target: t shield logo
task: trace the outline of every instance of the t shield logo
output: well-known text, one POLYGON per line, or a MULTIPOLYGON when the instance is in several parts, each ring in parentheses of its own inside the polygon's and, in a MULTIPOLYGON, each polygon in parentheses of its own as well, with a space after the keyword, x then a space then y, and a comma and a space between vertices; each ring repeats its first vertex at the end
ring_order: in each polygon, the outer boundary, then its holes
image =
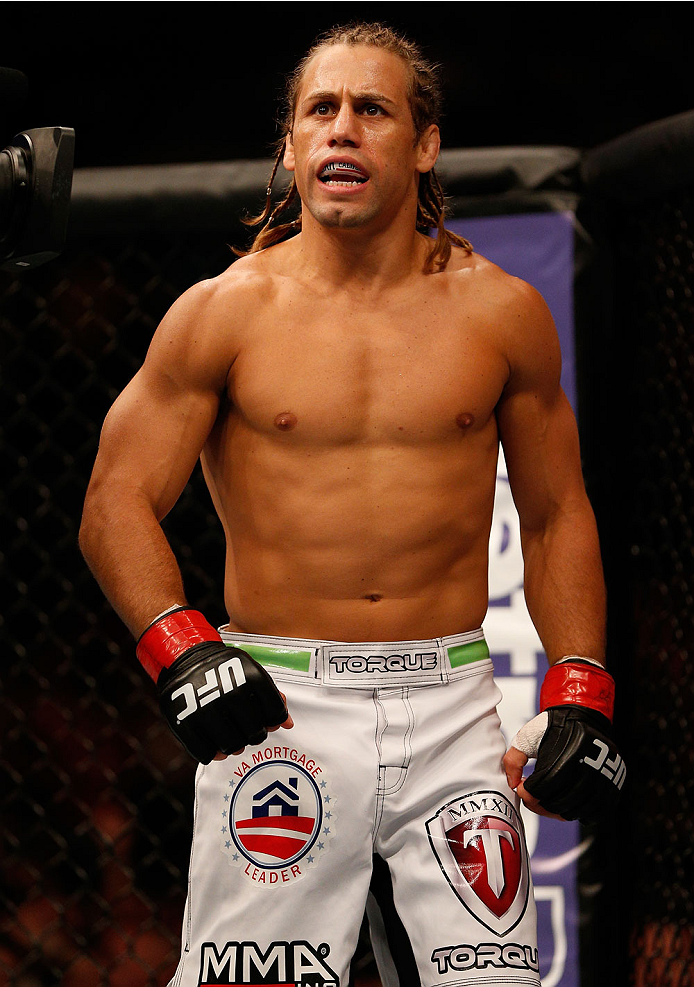
POLYGON ((526 910, 530 884, 527 852, 521 820, 514 806, 500 792, 480 791, 456 799, 444 806, 426 824, 431 847, 452 889, 464 905, 480 923, 496 935, 505 936, 518 924, 526 910))

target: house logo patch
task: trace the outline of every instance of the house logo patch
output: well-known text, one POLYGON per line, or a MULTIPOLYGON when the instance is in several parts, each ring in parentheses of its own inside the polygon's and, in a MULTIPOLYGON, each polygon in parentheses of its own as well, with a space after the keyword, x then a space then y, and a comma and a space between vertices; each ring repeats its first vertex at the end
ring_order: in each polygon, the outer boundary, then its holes
POLYGON ((496 791, 478 791, 453 800, 439 810, 426 824, 431 847, 451 887, 462 903, 482 925, 499 936, 507 935, 519 922, 525 913, 529 892, 529 868, 526 844, 521 820, 515 808, 505 796, 496 791))
POLYGON ((229 782, 229 791, 225 793, 221 832, 223 849, 230 863, 241 867, 245 876, 256 884, 271 887, 285 886, 305 876, 307 872, 319 864, 333 835, 335 820, 334 797, 319 764, 293 748, 268 748, 253 752, 251 764, 243 760, 229 782))

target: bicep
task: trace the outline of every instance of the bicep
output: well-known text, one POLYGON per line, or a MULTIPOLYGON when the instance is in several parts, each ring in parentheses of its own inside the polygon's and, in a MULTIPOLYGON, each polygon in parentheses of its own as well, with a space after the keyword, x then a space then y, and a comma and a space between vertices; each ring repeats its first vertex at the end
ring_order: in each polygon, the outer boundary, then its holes
POLYGON ((522 526, 527 531, 545 528, 555 513, 579 508, 585 500, 578 431, 573 410, 561 386, 561 351, 553 320, 543 300, 533 291, 512 351, 510 377, 497 409, 498 425, 512 491, 522 526))
POLYGON ((215 421, 219 405, 219 397, 212 391, 183 391, 167 382, 153 381, 144 368, 133 379, 113 405, 104 422, 91 484, 92 490, 105 486, 113 498, 132 496, 141 497, 151 506, 159 521, 165 516, 179 497, 192 472, 207 437, 215 421))
POLYGON ((498 412, 499 430, 508 472, 509 481, 522 527, 527 531, 544 529, 556 513, 571 510, 583 504, 585 499, 578 432, 573 411, 564 392, 560 388, 553 401, 548 403, 532 393, 514 395, 501 405, 498 412))
POLYGON ((160 519, 170 510, 188 480, 216 418, 229 367, 227 347, 220 345, 216 322, 211 317, 207 294, 202 286, 181 297, 164 318, 153 339, 143 366, 115 401, 104 422, 89 493, 101 492, 114 499, 132 497, 143 498, 160 519))

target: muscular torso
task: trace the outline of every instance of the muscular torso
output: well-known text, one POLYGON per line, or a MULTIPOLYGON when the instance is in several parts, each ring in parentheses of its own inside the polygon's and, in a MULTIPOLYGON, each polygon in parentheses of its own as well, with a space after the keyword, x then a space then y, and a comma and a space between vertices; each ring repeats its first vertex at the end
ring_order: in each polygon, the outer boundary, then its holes
POLYGON ((486 262, 464 256, 456 270, 416 277, 378 294, 340 291, 273 269, 249 276, 253 299, 233 335, 233 359, 220 411, 203 453, 205 475, 227 535, 225 597, 232 627, 248 632, 347 640, 396 640, 447 635, 479 626, 487 606, 487 544, 492 512, 498 442, 495 410, 509 375, 500 330, 501 317, 478 268, 486 262))

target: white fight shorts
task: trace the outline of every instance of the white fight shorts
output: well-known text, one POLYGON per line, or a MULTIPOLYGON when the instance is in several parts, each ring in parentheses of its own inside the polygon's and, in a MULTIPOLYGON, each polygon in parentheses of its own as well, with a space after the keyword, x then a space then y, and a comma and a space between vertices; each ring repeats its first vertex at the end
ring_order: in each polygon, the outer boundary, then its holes
POLYGON ((181 960, 170 987, 212 987, 216 985, 293 985, 297 987, 346 987, 367 901, 374 950, 385 987, 512 985, 539 987, 536 919, 527 851, 517 798, 508 788, 501 763, 505 747, 496 710, 500 697, 482 630, 434 640, 360 644, 277 638, 226 632, 220 629, 225 642, 244 649, 266 667, 286 697, 295 727, 272 732, 263 745, 197 769, 194 828, 181 960))

